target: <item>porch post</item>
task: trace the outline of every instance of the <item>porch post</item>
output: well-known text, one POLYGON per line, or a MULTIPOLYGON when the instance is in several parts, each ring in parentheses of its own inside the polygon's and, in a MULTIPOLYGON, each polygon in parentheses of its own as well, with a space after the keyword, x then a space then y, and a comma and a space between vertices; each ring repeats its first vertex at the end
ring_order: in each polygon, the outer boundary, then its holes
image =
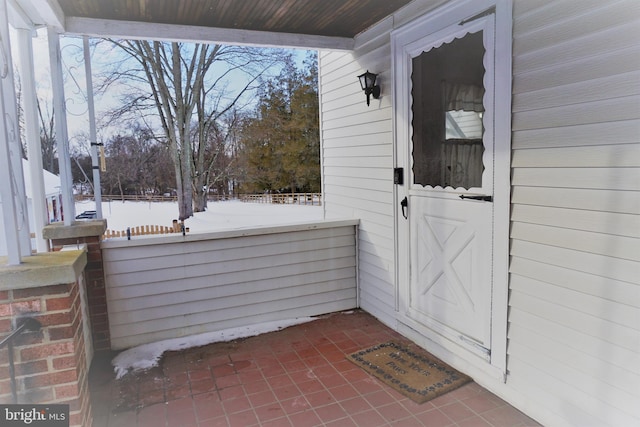
POLYGON ((75 219, 75 202, 73 194, 73 187, 66 115, 66 110, 64 92, 64 87, 61 56, 59 38, 59 34, 49 26, 47 29, 52 84, 53 100, 55 115, 55 122, 58 147, 58 159, 62 189, 62 196, 64 220, 64 225, 68 226, 72 225, 75 219))
MULTIPOLYGON (((18 233, 17 220, 16 201, 14 194, 12 182, 15 174, 11 167, 10 156, 11 149, 7 135, 7 131, 5 121, 0 119, 0 182, 9 183, 8 185, 0 185, 0 198, 2 202, 4 232, 6 240, 8 260, 8 265, 16 265, 20 264, 22 260, 18 233)), ((4 117, 4 107, 0 101, 0 117, 4 117)), ((0 84, 0 98, 5 97, 0 84)))
POLYGON ((103 219, 102 208, 101 184, 100 177, 100 169, 98 159, 98 149, 96 131, 94 97, 92 79, 92 71, 88 37, 84 35, 83 40, 84 60, 86 79, 86 85, 89 120, 90 132, 91 152, 93 176, 93 183, 95 206, 97 219, 103 219))
POLYGON ((32 205, 33 209, 36 247, 38 252, 45 252, 49 250, 48 241, 43 236, 43 229, 47 223, 46 193, 44 183, 40 130, 38 119, 36 86, 35 81, 32 38, 34 29, 26 28, 17 29, 20 63, 20 69, 24 106, 24 113, 25 129, 31 181, 32 205))
POLYGON ((9 39, 8 18, 6 1, 1 1, 0 6, 0 76, 1 80, 0 89, 0 132, 1 144, 0 153, 0 177, 3 183, 1 191, 4 219, 4 229, 7 243, 8 261, 9 265, 21 264, 22 258, 31 255, 29 223, 22 165, 21 147, 19 137, 15 88, 13 80, 13 67, 9 39))

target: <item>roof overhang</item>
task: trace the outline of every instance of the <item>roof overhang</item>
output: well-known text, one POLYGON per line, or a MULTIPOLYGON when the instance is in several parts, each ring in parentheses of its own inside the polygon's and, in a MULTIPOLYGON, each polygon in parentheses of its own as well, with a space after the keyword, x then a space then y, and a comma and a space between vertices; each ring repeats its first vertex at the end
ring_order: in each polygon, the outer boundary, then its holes
POLYGON ((216 43, 313 49, 342 50, 353 50, 356 36, 408 4, 413 0, 200 0, 193 2, 170 0, 111 0, 107 2, 100 0, 8 0, 12 23, 17 26, 34 28, 47 26, 62 34, 85 35, 94 37, 216 43))
POLYGON ((354 39, 346 37, 336 37, 307 34, 294 34, 288 33, 185 25, 128 21, 117 21, 91 18, 69 17, 66 21, 64 33, 104 38, 139 39, 185 42, 201 42, 240 45, 269 46, 273 47, 338 50, 352 50, 354 46, 354 39))

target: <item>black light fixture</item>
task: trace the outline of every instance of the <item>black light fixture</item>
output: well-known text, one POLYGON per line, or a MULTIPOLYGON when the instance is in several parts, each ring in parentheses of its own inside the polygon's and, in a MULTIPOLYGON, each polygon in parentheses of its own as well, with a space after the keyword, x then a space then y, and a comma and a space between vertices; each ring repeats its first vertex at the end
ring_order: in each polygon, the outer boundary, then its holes
POLYGON ((374 99, 379 99, 380 95, 380 87, 375 84, 376 82, 377 74, 372 73, 367 70, 366 72, 358 76, 361 86, 362 90, 364 91, 367 98, 367 105, 370 106, 370 96, 373 96, 374 99))

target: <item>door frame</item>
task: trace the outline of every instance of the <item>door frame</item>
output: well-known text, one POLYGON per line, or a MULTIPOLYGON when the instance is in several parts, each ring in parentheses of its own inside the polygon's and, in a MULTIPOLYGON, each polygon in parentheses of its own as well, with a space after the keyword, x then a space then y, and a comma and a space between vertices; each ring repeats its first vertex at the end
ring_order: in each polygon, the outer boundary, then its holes
POLYGON ((412 334, 421 336, 430 344, 436 344, 430 350, 447 362, 460 367, 470 364, 477 367, 483 372, 506 382, 508 302, 508 283, 511 176, 511 128, 512 64, 512 0, 454 0, 391 32, 391 46, 393 85, 394 166, 404 169, 403 185, 394 185, 394 224, 396 273, 395 278, 395 309, 399 326, 412 334), (430 331, 418 330, 416 323, 400 311, 399 297, 401 287, 409 283, 410 262, 409 251, 410 238, 409 222, 403 216, 400 201, 408 195, 410 168, 408 152, 411 139, 410 112, 411 83, 410 74, 411 55, 404 48, 415 41, 436 33, 463 21, 477 16, 495 7, 495 44, 494 157, 494 231, 492 244, 493 254, 491 326, 491 354, 488 360, 481 359, 458 344, 430 331))

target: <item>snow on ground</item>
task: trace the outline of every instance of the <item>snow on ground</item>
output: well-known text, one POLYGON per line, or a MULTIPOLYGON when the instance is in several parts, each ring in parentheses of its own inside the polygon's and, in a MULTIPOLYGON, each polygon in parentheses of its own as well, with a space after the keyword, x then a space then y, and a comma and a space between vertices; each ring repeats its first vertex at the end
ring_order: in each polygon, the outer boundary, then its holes
MULTIPOLYGON (((323 210, 322 206, 250 203, 234 200, 232 201, 209 202, 206 212, 195 213, 194 217, 185 220, 185 226, 190 228, 190 233, 233 229, 267 225, 287 224, 323 220, 323 210)), ((109 202, 102 202, 103 217, 107 220, 107 228, 116 231, 126 230, 126 228, 147 225, 171 226, 173 219, 178 219, 178 206, 176 202, 142 202, 128 201, 124 202, 114 200, 109 202)), ((95 210, 95 202, 90 201, 76 203, 76 215, 88 210, 95 210)))
POLYGON ((225 330, 166 340, 134 347, 122 352, 112 360, 117 380, 129 372, 153 368, 157 365, 164 352, 181 350, 206 345, 217 342, 225 342, 280 330, 287 327, 312 321, 317 319, 312 317, 304 317, 289 320, 268 322, 242 327, 233 328, 225 330))

